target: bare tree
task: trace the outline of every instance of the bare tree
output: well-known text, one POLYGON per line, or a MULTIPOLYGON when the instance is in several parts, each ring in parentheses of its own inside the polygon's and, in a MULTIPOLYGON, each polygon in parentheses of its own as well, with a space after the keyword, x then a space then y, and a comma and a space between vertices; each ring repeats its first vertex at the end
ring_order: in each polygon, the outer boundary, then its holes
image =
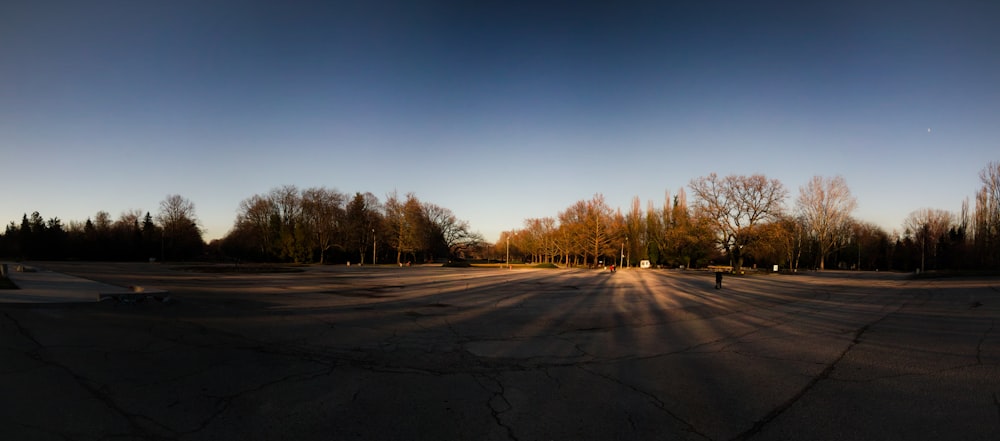
POLYGON ((805 230, 804 223, 801 217, 793 217, 785 215, 779 218, 774 224, 773 237, 773 246, 776 251, 780 252, 789 269, 794 272, 799 268, 799 263, 807 237, 805 230))
POLYGON ((881 260, 885 257, 885 252, 888 248, 889 234, 883 229, 874 223, 852 220, 852 233, 854 245, 856 246, 857 266, 859 270, 865 267, 872 269, 877 269, 881 260))
POLYGON ((397 264, 401 264, 404 253, 414 255, 418 250, 422 249, 424 237, 423 232, 425 225, 422 207, 419 200, 413 193, 408 193, 405 201, 401 201, 395 191, 386 197, 385 207, 385 224, 390 231, 387 237, 390 246, 397 250, 397 264))
POLYGON ((273 229, 277 231, 277 244, 281 257, 296 262, 309 261, 311 252, 309 242, 310 236, 303 218, 303 212, 302 199, 298 188, 293 185, 285 185, 271 190, 267 197, 273 205, 275 212, 270 222, 273 229))
POLYGON ((544 217, 539 220, 540 222, 539 226, 542 236, 542 250, 543 256, 547 257, 547 261, 552 263, 560 253, 559 243, 557 239, 557 231, 558 231, 556 219, 552 217, 544 217))
POLYGON ((115 254, 119 256, 126 256, 130 259, 140 257, 143 243, 141 221, 143 217, 143 211, 138 209, 132 209, 121 213, 118 220, 114 222, 112 227, 115 245, 117 249, 115 254))
MULTIPOLYGON (((93 224, 94 228, 99 232, 106 233, 110 231, 113 225, 112 219, 110 215, 107 211, 101 210, 96 213, 93 224)), ((162 202, 161 207, 162 209, 162 202)))
POLYGON ((638 196, 635 196, 632 201, 631 208, 626 217, 626 256, 628 265, 631 265, 632 261, 645 259, 647 254, 647 235, 645 229, 645 216, 641 207, 641 202, 638 196))
POLYGON ((560 227, 557 236, 560 247, 563 251, 566 264, 575 266, 580 256, 584 256, 584 264, 586 264, 586 235, 587 205, 586 201, 581 200, 576 202, 558 215, 560 227))
POLYGON ((454 256, 464 255, 467 250, 479 244, 483 239, 479 234, 471 231, 467 221, 459 220, 451 210, 432 203, 423 203, 424 215, 429 223, 430 243, 439 242, 448 250, 449 255, 454 256))
POLYGON ((164 258, 189 258, 200 252, 203 246, 202 233, 195 211, 194 202, 175 194, 166 197, 160 204, 160 210, 157 217, 163 231, 162 243, 164 258))
POLYGON ((926 271, 926 255, 929 250, 933 259, 937 256, 938 245, 943 237, 945 237, 952 223, 953 215, 949 212, 945 210, 925 208, 911 212, 904 222, 906 229, 913 234, 915 242, 919 244, 921 256, 920 266, 921 272, 926 271))
POLYGON ((523 241, 524 235, 523 231, 517 230, 501 231, 498 241, 496 245, 497 249, 498 259, 502 259, 506 265, 510 265, 518 255, 523 255, 523 241))
POLYGON ((260 250, 261 256, 266 256, 273 251, 275 244, 275 225, 272 225, 272 220, 278 218, 277 208, 270 198, 262 195, 255 195, 240 202, 239 213, 237 217, 236 229, 249 232, 249 236, 257 242, 254 247, 260 250))
POLYGON ((408 193, 403 207, 405 220, 405 224, 407 228, 404 234, 404 245, 411 258, 407 262, 417 261, 418 257, 417 254, 421 252, 425 253, 424 257, 426 261, 428 257, 431 253, 434 240, 432 239, 432 228, 424 208, 424 204, 418 199, 414 193, 408 193))
POLYGON ((841 244, 838 233, 844 230, 849 224, 851 214, 857 206, 856 200, 852 195, 843 177, 826 178, 819 176, 814 176, 805 186, 801 187, 797 205, 803 223, 806 229, 816 241, 819 247, 819 269, 825 269, 825 260, 836 247, 841 244))
POLYGON ((126 233, 130 234, 140 229, 140 222, 143 216, 143 211, 139 209, 125 210, 120 214, 119 218, 114 224, 114 228, 124 231, 126 233))
POLYGON ((559 223, 552 235, 554 245, 557 250, 558 258, 556 258, 569 267, 577 264, 577 260, 579 244, 576 235, 570 226, 562 222, 563 216, 566 212, 559 213, 559 223))
POLYGON ((196 223, 195 207, 193 203, 179 195, 168 195, 160 204, 160 211, 158 216, 158 220, 164 229, 176 229, 185 226, 189 223, 196 223))
POLYGON ((973 216, 973 244, 980 257, 980 264, 986 267, 994 267, 1000 263, 1000 162, 991 162, 980 173, 980 178, 983 185, 976 194, 976 205, 973 216))
POLYGON ((787 195, 787 191, 777 179, 770 180, 760 174, 748 176, 732 175, 722 178, 713 173, 708 176, 691 180, 690 187, 696 198, 696 208, 700 214, 712 222, 717 233, 717 242, 730 258, 736 273, 741 270, 743 259, 743 248, 757 240, 755 228, 780 214, 783 202, 787 195))
POLYGON ((262 258, 276 257, 297 262, 308 262, 318 258, 319 263, 327 263, 328 251, 337 246, 345 246, 346 215, 345 208, 346 195, 332 189, 317 187, 300 190, 292 184, 274 188, 264 195, 255 195, 241 202, 233 237, 240 237, 246 249, 259 253, 262 258))
POLYGON ((628 239, 627 217, 622 213, 620 208, 613 210, 610 217, 608 226, 610 243, 609 244, 612 257, 607 265, 614 264, 620 266, 624 266, 626 256, 625 252, 628 239))
POLYGON ((388 241, 388 245, 397 250, 397 256, 396 263, 400 264, 402 260, 402 255, 405 245, 404 238, 406 233, 407 227, 404 213, 403 202, 399 200, 398 194, 394 191, 386 196, 384 207, 384 221, 385 226, 388 230, 386 237, 388 241))
POLYGON ((541 218, 530 218, 523 221, 524 229, 520 231, 520 241, 524 246, 526 251, 532 255, 532 262, 540 262, 544 253, 545 234, 541 218))
POLYGON ((612 210, 605 202, 603 194, 595 194, 591 200, 585 202, 585 215, 583 229, 585 247, 594 257, 596 265, 600 256, 604 255, 610 250, 612 227, 611 229, 612 215, 612 210))
POLYGON ((301 195, 302 215, 304 227, 309 233, 313 247, 320 253, 320 264, 325 263, 325 253, 341 240, 345 214, 344 209, 345 195, 334 190, 320 187, 303 190, 301 195))
POLYGON ((646 256, 655 264, 661 263, 661 258, 664 247, 664 236, 665 229, 658 211, 655 207, 652 201, 648 201, 645 216, 644 229, 646 236, 646 256))

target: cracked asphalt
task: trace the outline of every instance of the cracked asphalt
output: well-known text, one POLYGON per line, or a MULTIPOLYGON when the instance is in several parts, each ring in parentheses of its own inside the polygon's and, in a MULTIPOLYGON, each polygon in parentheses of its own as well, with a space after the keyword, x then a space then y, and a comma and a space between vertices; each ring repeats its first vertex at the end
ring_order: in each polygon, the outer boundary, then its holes
POLYGON ((40 267, 118 286, 141 285, 169 290, 176 303, 0 304, 0 426, 5 440, 343 440, 360 439, 507 440, 658 439, 701 440, 998 440, 1000 435, 1000 284, 997 278, 916 280, 885 273, 817 273, 731 278, 717 291, 711 273, 651 270, 593 271, 359 267, 310 267, 297 274, 210 274, 147 264, 41 263, 40 267))

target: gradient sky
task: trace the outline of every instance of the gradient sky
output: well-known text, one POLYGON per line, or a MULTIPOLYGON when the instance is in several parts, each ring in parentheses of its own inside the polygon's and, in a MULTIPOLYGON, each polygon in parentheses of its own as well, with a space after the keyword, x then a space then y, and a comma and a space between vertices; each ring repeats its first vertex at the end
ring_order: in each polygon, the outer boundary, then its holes
POLYGON ((0 10, 0 223, 19 222, 24 213, 82 221, 103 209, 116 218, 125 210, 155 211, 167 194, 179 194, 194 202, 208 239, 220 238, 232 227, 240 201, 280 185, 325 186, 347 193, 370 192, 382 199, 393 189, 448 208, 491 241, 531 217, 553 216, 576 202, 602 192, 610 206, 627 210, 634 196, 662 207, 665 190, 672 194, 699 176, 762 173, 785 183, 792 200, 812 175, 843 175, 859 203, 855 216, 893 231, 914 210, 930 207, 954 211, 981 186, 977 174, 1000 156, 1000 3, 989 1, 774 1, 602 2, 400 1, 318 2, 184 1, 86 1, 4 0, 0 10))

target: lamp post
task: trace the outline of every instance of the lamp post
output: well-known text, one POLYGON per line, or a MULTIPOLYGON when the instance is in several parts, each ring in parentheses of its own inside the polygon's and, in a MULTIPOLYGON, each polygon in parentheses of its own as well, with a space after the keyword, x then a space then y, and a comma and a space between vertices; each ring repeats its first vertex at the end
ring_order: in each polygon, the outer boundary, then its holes
POLYGON ((373 227, 372 231, 373 239, 373 254, 372 261, 373 267, 376 263, 376 243, 375 230, 373 227))
POLYGON ((508 266, 508 269, 510 269, 509 254, 509 244, 510 238, 509 233, 506 237, 506 257, 505 262, 508 266))

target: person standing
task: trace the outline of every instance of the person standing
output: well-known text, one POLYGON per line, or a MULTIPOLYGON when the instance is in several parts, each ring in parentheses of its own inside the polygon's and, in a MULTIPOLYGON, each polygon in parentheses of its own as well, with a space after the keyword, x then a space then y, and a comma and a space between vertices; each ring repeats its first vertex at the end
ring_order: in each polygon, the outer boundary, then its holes
POLYGON ((716 271, 715 274, 715 279, 716 283, 715 285, 715 289, 721 289, 722 285, 723 276, 723 272, 721 271, 716 271))

